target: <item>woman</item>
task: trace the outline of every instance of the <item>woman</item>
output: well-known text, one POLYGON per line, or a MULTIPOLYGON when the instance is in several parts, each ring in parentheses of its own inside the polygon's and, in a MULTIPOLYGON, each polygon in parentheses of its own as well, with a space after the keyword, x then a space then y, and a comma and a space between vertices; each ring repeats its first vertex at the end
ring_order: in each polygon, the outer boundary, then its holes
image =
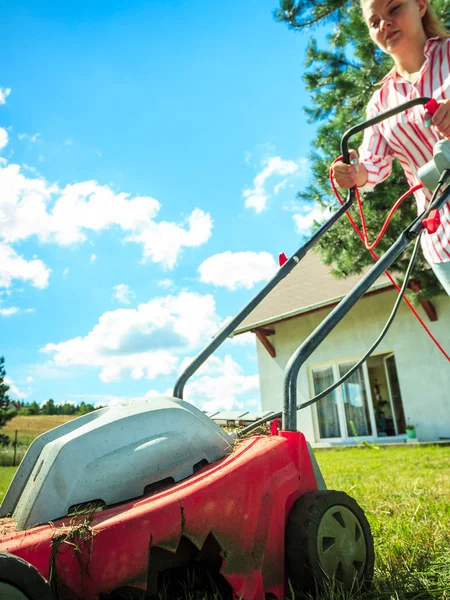
MULTIPOLYGON (((433 97, 440 105, 433 116, 426 112, 422 106, 417 106, 401 114, 384 121, 365 131, 364 139, 359 151, 359 158, 354 150, 350 151, 351 165, 338 161, 332 167, 333 177, 340 188, 349 188, 357 185, 361 191, 369 191, 390 175, 394 156, 401 163, 410 186, 420 183, 417 174, 418 169, 432 158, 434 144, 442 138, 450 138, 450 35, 437 18, 427 0, 361 0, 363 16, 368 28, 370 37, 382 51, 390 55, 394 61, 394 67, 382 80, 367 106, 367 117, 371 118, 409 100, 422 96, 433 97)), ((445 290, 450 296, 450 201, 440 210, 441 224, 435 234, 422 234, 422 248, 426 258, 445 290)), ((415 192, 419 215, 430 202, 432 193, 425 188, 415 192)))

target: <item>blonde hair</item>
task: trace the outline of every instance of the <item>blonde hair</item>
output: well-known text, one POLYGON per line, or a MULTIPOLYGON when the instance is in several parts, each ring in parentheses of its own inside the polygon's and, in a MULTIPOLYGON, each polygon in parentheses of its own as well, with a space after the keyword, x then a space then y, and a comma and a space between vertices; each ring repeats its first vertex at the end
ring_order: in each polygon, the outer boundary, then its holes
MULTIPOLYGON (((435 12, 429 1, 427 4, 427 9, 422 19, 423 28, 426 35, 427 39, 435 37, 448 38, 450 37, 450 31, 446 29, 444 25, 438 17, 435 12)), ((366 0, 360 0, 361 7, 363 6, 366 0)))
POLYGON ((435 37, 448 38, 450 37, 450 33, 445 27, 436 14, 432 7, 428 2, 427 9, 422 19, 423 26, 427 39, 435 37))

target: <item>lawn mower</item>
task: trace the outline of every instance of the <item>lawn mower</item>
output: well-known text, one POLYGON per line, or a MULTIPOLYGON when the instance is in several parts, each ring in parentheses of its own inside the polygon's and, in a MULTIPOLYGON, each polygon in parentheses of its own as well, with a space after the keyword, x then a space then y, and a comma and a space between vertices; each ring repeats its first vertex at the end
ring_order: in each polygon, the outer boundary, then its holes
MULTIPOLYGON (((223 328, 185 370, 176 382, 172 397, 146 398, 96 410, 43 434, 31 444, 12 481, 0 509, 0 600, 102 600, 124 598, 149 598, 160 595, 170 575, 188 567, 207 573, 209 580, 225 587, 225 597, 247 600, 282 599, 291 587, 296 591, 326 589, 329 584, 352 590, 371 583, 374 569, 374 548, 370 527, 362 509, 345 492, 328 490, 308 442, 297 428, 297 373, 306 359, 383 272, 426 227, 430 227, 430 210, 438 210, 450 195, 450 185, 444 186, 450 165, 437 161, 427 167, 428 176, 437 171, 436 191, 429 208, 404 231, 402 235, 291 357, 284 374, 284 405, 282 413, 263 419, 236 433, 229 434, 182 397, 186 382, 264 297, 299 263, 309 249, 353 204, 354 189, 349 191, 347 202, 289 259, 285 260, 272 280, 223 328), (250 431, 270 419, 269 435, 249 435, 250 431)), ((418 104, 426 104, 429 99, 421 97, 350 129, 342 138, 342 153, 349 163, 348 139, 366 127, 418 104)), ((324 393, 299 407, 317 401, 324 393)))

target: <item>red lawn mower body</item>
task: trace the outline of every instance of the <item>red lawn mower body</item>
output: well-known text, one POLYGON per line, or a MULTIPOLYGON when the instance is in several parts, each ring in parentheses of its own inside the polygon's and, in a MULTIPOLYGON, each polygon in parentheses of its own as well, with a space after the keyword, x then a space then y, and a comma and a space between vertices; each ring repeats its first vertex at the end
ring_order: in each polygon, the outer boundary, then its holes
POLYGON ((231 586, 234 596, 250 600, 263 600, 268 593, 281 600, 286 590, 285 547, 285 530, 287 517, 293 504, 301 496, 318 488, 307 444, 302 433, 279 431, 277 435, 257 436, 242 441, 230 455, 203 468, 195 474, 163 491, 93 513, 87 535, 83 535, 83 515, 71 520, 67 518, 23 531, 16 531, 13 519, 2 519, 0 553, 10 553, 34 566, 47 581, 53 579, 60 600, 97 600, 100 594, 107 594, 126 585, 156 593, 158 569, 169 566, 171 554, 176 565, 177 552, 184 537, 200 552, 196 560, 207 560, 208 548, 214 548, 221 561, 220 572, 231 586), (161 562, 161 550, 166 559, 161 562))

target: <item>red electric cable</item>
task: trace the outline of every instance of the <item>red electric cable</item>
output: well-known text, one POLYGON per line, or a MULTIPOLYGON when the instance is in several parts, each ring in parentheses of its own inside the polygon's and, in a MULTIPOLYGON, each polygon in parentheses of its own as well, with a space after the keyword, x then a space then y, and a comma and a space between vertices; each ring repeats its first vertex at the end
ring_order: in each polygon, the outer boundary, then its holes
POLYGON ((371 244, 369 243, 365 217, 360 196, 358 188, 355 190, 356 194, 357 202, 363 227, 364 240, 364 244, 367 250, 371 250, 375 248, 384 235, 391 219, 394 214, 403 201, 411 194, 420 189, 423 188, 423 184, 418 184, 407 191, 399 198, 391 209, 375 241, 371 244))
MULTIPOLYGON (((392 216, 406 197, 423 186, 421 184, 410 189, 395 203, 388 216, 381 230, 374 243, 370 245, 368 242, 367 231, 362 204, 358 189, 355 190, 363 226, 365 233, 361 231, 350 214, 346 211, 346 215, 356 232, 376 262, 380 259, 373 250, 384 234, 392 216)), ((434 343, 445 357, 450 361, 450 357, 429 329, 407 297, 403 295, 403 298, 413 313, 434 343)), ((341 206, 345 204, 338 191, 330 167, 330 182, 333 190, 341 206)), ((400 288, 388 270, 384 270, 385 273, 395 288, 400 292, 400 288)), ((338 157, 333 163, 342 159, 342 157, 338 157)))

